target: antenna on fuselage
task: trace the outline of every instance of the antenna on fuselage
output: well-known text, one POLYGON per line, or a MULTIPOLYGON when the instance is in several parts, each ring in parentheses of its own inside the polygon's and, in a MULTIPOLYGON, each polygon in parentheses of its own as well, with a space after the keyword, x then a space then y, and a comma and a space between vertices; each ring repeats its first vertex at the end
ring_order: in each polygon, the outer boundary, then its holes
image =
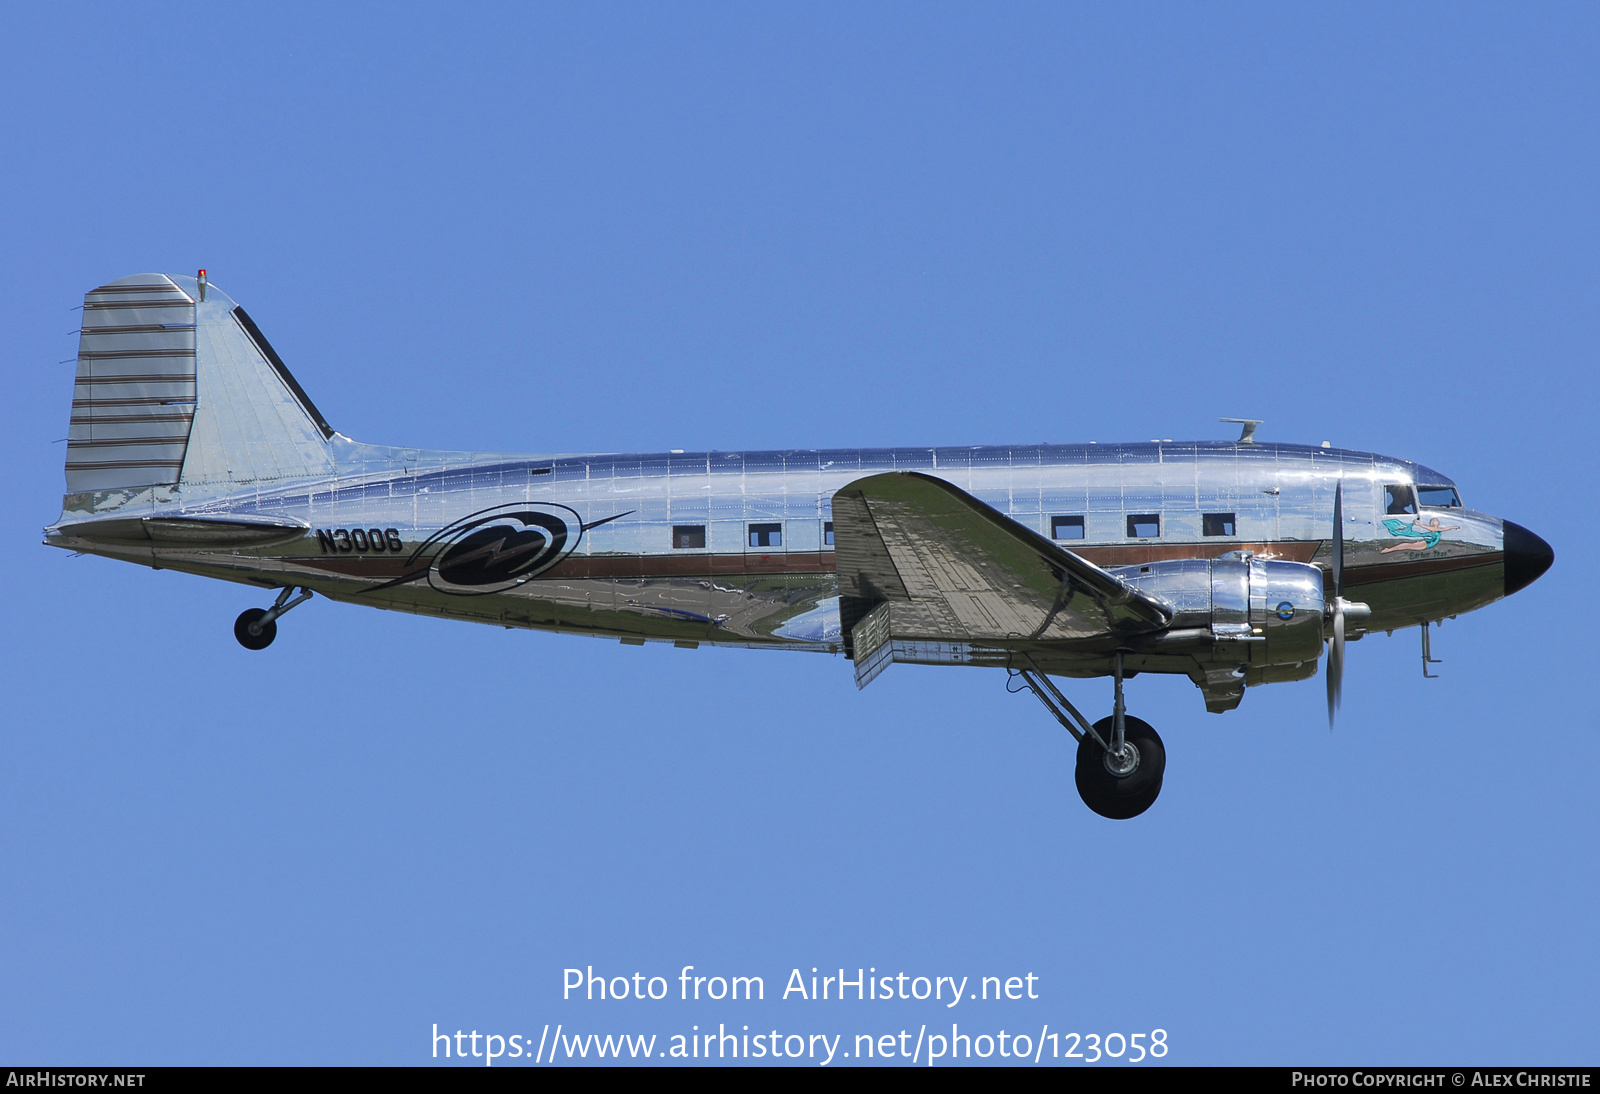
POLYGON ((1263 420, 1223 417, 1218 420, 1223 423, 1241 424, 1241 435, 1236 443, 1243 445, 1255 443, 1255 433, 1258 426, 1263 424, 1263 420))

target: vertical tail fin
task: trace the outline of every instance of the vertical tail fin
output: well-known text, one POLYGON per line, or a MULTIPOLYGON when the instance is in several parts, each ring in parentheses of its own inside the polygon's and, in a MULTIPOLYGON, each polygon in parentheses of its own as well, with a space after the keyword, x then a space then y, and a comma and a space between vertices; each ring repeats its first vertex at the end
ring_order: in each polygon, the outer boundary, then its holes
MULTIPOLYGON (((248 314, 216 286, 176 275, 142 274, 103 285, 86 295, 66 469, 69 495, 115 493, 126 499, 156 487, 179 495, 223 493, 253 484, 332 475, 331 429, 248 314)), ((72 508, 101 508, 85 498, 72 508)))
POLYGON ((332 475, 335 461, 327 445, 334 433, 257 327, 241 307, 214 286, 207 285, 196 309, 197 406, 180 483, 183 488, 225 489, 242 484, 332 475))

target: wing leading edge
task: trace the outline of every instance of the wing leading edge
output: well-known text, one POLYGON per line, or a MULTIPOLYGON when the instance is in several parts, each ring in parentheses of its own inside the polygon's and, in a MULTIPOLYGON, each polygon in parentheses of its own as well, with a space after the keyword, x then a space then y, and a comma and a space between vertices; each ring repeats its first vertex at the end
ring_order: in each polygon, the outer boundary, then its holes
POLYGON ((1000 645, 1022 642, 1090 639, 1146 633, 1168 626, 1173 609, 1015 521, 947 481, 917 472, 891 472, 856 480, 833 495, 833 518, 840 593, 853 608, 844 621, 852 636, 858 686, 863 687, 892 661, 894 642, 1000 645))

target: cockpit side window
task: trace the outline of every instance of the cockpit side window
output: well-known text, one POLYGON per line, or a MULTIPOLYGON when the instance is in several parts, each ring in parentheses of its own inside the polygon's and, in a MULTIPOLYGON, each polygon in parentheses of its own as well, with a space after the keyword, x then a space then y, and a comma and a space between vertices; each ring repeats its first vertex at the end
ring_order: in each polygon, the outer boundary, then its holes
POLYGON ((1417 510, 1415 494, 1410 484, 1384 485, 1384 507, 1387 515, 1417 515, 1417 510))
POLYGON ((1420 504, 1425 507, 1441 507, 1450 508, 1463 507, 1456 488, 1449 486, 1441 486, 1419 485, 1417 488, 1420 504))

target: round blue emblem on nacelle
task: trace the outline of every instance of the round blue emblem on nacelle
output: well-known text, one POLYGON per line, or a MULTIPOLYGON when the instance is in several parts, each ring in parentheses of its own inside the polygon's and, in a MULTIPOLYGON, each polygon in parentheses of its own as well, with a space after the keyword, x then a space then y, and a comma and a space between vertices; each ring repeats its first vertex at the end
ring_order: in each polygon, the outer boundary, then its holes
POLYGON ((1279 604, 1276 608, 1276 613, 1279 618, 1286 621, 1293 619, 1295 609, 1291 602, 1285 601, 1279 604))

